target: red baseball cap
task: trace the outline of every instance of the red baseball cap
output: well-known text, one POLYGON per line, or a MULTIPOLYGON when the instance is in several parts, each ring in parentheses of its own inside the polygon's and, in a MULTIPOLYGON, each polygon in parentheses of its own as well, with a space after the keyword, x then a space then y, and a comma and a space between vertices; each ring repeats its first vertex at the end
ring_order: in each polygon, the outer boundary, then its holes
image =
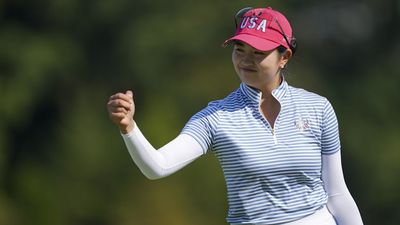
POLYGON ((235 19, 237 26, 235 35, 224 42, 223 46, 226 46, 234 40, 241 41, 261 51, 268 51, 276 48, 281 45, 289 49, 291 48, 290 43, 293 37, 292 34, 292 29, 289 22, 284 15, 270 7, 266 8, 257 8, 253 9, 249 7, 241 10, 236 14, 235 19))

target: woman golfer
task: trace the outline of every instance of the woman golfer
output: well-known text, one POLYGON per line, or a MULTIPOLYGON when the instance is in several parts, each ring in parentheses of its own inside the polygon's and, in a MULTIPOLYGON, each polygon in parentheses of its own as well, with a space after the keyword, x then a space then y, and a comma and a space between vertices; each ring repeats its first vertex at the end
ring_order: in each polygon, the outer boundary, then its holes
POLYGON ((282 71, 295 52, 296 44, 290 24, 281 13, 271 8, 246 8, 239 11, 236 16, 236 32, 234 36, 225 41, 225 45, 233 44, 232 63, 241 81, 240 87, 223 99, 210 102, 208 106, 193 116, 176 138, 158 150, 154 149, 141 132, 133 119, 135 110, 132 92, 118 93, 110 97, 107 106, 111 120, 118 126, 131 156, 144 175, 151 179, 157 179, 170 175, 193 161, 211 149, 218 159, 222 167, 227 186, 229 206, 227 221, 231 225, 244 224, 270 225, 274 224, 297 225, 362 225, 362 220, 357 207, 346 186, 342 172, 338 126, 334 110, 327 99, 316 94, 291 86, 285 81, 282 71))

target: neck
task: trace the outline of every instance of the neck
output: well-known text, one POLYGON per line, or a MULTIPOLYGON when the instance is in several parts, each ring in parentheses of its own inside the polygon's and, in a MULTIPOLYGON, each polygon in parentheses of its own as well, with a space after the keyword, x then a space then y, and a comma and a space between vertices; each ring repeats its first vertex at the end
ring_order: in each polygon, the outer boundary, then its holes
POLYGON ((279 87, 283 80, 282 76, 280 74, 279 77, 271 82, 267 84, 260 88, 260 90, 262 94, 262 99, 268 99, 272 97, 272 91, 277 88, 279 87))

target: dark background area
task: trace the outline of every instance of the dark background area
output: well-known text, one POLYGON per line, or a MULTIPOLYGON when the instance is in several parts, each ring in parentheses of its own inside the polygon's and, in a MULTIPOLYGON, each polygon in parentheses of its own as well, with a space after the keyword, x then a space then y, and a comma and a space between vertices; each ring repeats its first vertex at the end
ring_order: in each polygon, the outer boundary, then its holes
POLYGON ((347 184, 360 209, 365 224, 378 225, 400 225, 400 149, 399 84, 399 22, 400 4, 398 0, 331 1, 229 1, 225 0, 185 1, 106 0, 102 1, 54 0, 33 1, 7 0, 0 3, 0 225, 129 225, 133 224, 148 225, 162 224, 181 225, 224 225, 227 207, 225 183, 218 163, 214 156, 210 153, 170 177, 155 181, 147 180, 133 164, 117 129, 108 119, 106 104, 110 95, 130 89, 134 91, 136 106, 136 120, 143 132, 155 147, 160 147, 176 136, 190 117, 212 100, 222 98, 238 87, 239 81, 231 64, 231 48, 222 48, 220 44, 234 32, 233 14, 244 6, 263 7, 269 5, 284 13, 291 23, 299 44, 299 50, 291 61, 286 79, 291 85, 309 90, 327 97, 335 108, 340 125, 343 165, 347 184))

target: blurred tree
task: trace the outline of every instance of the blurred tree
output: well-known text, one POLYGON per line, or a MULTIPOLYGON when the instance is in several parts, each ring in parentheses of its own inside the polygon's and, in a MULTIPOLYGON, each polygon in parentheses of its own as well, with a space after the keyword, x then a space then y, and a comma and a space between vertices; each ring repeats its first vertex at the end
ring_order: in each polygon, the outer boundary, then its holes
POLYGON ((221 43, 234 32, 233 15, 239 9, 250 4, 255 7, 267 4, 284 12, 291 21, 300 44, 299 51, 292 60, 287 78, 291 84, 328 96, 335 108, 340 122, 345 173, 348 185, 357 201, 366 224, 390 225, 399 223, 399 185, 400 133, 398 117, 400 76, 397 69, 399 45, 399 1, 279 1, 275 2, 255 1, 204 1, 200 2, 127 0, 99 1, 56 0, 38 1, 5 0, 0 3, 0 181, 0 224, 14 225, 79 224, 113 225, 138 224, 146 225, 161 224, 223 224, 227 207, 224 180, 217 161, 210 153, 178 173, 159 181, 147 181, 132 162, 115 127, 108 120, 105 105, 109 96, 118 91, 133 89, 137 105, 137 120, 145 134, 156 147, 160 147, 177 135, 187 120, 210 101, 223 97, 239 86, 239 82, 230 63, 230 48, 220 48, 221 43))

